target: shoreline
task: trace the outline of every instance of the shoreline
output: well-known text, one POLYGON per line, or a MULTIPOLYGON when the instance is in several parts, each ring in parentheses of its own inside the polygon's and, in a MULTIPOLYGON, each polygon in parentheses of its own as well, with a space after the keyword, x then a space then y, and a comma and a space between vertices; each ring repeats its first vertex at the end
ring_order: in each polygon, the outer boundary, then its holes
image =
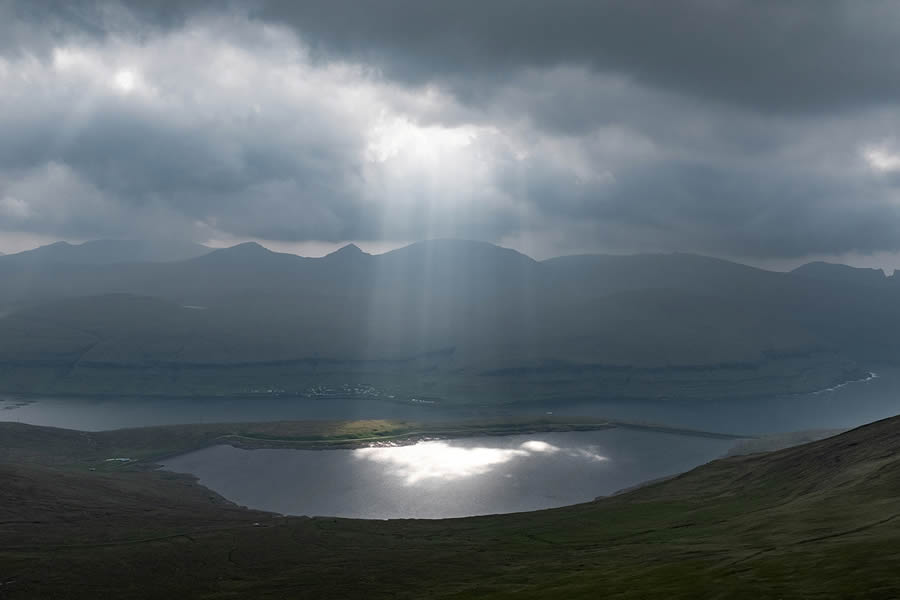
POLYGON ((305 450, 328 450, 404 446, 426 441, 461 439, 473 437, 498 437, 539 433, 585 432, 619 428, 682 436, 736 440, 758 439, 757 435, 732 434, 661 425, 604 419, 594 423, 578 423, 554 422, 545 426, 538 425, 506 430, 488 429, 481 430, 465 429, 441 429, 429 431, 416 431, 391 435, 341 440, 304 440, 270 439, 252 436, 226 435, 217 439, 215 445, 224 442, 232 446, 250 450, 275 448, 305 450))
MULTIPOLYGON (((497 376, 476 372, 459 377, 446 373, 437 375, 427 392, 417 384, 415 373, 340 371, 313 376, 308 373, 287 374, 280 372, 268 373, 268 365, 256 365, 248 374, 240 375, 247 365, 236 367, 235 373, 223 372, 219 385, 211 386, 207 378, 191 380, 192 369, 181 371, 177 382, 147 381, 144 368, 96 366, 82 379, 61 378, 40 365, 12 365, 3 371, 0 399, 32 401, 44 398, 70 398, 108 400, 279 400, 308 402, 323 401, 374 401, 401 406, 434 405, 444 409, 507 408, 552 402, 575 402, 595 400, 655 401, 668 398, 707 400, 725 397, 747 399, 769 395, 813 394, 865 379, 862 375, 872 371, 829 358, 799 357, 799 366, 783 357, 745 365, 702 365, 623 367, 596 365, 581 365, 549 380, 542 371, 526 371, 516 376, 497 376), (253 389, 234 383, 236 375, 265 382, 253 389), (103 372, 114 374, 113 385, 95 385, 103 372), (133 386, 126 372, 141 379, 141 385, 133 386), (369 392, 360 391, 359 387, 370 388, 369 392)), ((196 372, 208 375, 205 369, 196 372)))
POLYGON ((825 393, 829 393, 855 383, 866 383, 878 378, 878 374, 869 370, 867 376, 863 378, 843 382, 834 386, 811 392, 812 395, 817 395, 825 393))
POLYGON ((223 444, 245 449, 275 448, 305 450, 351 449, 360 447, 409 445, 428 440, 560 432, 594 431, 618 427, 658 433, 735 440, 753 439, 758 436, 730 434, 661 425, 591 417, 545 417, 538 419, 501 419, 454 421, 437 423, 376 420, 348 421, 287 421, 174 425, 120 429, 93 432, 31 425, 13 422, 0 422, 0 461, 20 461, 107 472, 154 469, 159 461, 212 446, 223 444))

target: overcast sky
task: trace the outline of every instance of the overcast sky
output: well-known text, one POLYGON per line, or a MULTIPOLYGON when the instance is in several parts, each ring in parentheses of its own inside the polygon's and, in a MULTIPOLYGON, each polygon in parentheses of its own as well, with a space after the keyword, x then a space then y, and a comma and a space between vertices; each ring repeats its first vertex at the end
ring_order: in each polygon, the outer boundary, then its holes
POLYGON ((690 251, 776 265, 810 256, 853 255, 860 261, 893 261, 900 241, 900 2, 744 1, 454 0, 175 2, 142 0, 131 2, 0 0, 0 250, 8 251, 55 239, 175 237, 220 245, 250 239, 309 254, 352 240, 374 251, 425 238, 458 237, 502 243, 539 257, 580 252, 690 251))

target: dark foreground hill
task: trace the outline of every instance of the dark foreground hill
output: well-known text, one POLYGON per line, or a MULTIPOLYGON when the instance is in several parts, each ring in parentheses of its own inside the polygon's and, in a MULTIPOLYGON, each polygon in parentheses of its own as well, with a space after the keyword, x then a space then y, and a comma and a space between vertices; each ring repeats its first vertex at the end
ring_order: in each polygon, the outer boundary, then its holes
POLYGON ((890 278, 847 267, 819 265, 788 275, 695 255, 577 256, 538 262, 517 252, 480 242, 435 239, 373 257, 351 246, 319 259, 276 253, 252 242, 175 262, 73 262, 21 261, 18 255, 0 259, 0 391, 28 393, 239 395, 267 389, 298 396, 312 388, 366 382, 395 397, 431 396, 451 400, 503 402, 561 397, 741 397, 813 391, 863 377, 879 363, 900 361, 900 285, 890 278))
MULTIPOLYGON (((821 441, 774 453, 722 459, 667 481, 583 505, 531 513, 437 521, 368 521, 328 518, 287 518, 236 509, 184 477, 154 472, 88 472, 72 467, 43 467, 35 458, 16 464, 0 463, 0 568, 3 598, 569 598, 897 598, 900 588, 900 418, 892 418, 821 441)), ((69 444, 79 445, 77 432, 34 428, 34 445, 55 456, 69 444)), ((16 442, 20 448, 31 434, 20 428, 16 442)))

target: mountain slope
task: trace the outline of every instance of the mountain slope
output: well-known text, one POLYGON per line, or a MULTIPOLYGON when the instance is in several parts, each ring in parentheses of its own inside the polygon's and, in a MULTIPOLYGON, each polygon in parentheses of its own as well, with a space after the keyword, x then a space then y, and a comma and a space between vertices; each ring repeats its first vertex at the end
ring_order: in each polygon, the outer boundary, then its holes
POLYGON ((659 289, 668 288, 703 293, 747 294, 761 288, 771 288, 784 284, 785 275, 719 259, 691 254, 675 253, 669 254, 607 255, 589 255, 567 256, 545 260, 542 264, 548 268, 555 286, 561 286, 567 290, 589 288, 592 294, 604 294, 653 288, 659 289))
POLYGON ((307 597, 430 598, 698 598, 892 598, 900 594, 900 572, 896 569, 900 532, 900 419, 892 418, 814 443, 769 454, 721 459, 667 481, 583 505, 529 513, 437 521, 368 521, 326 518, 280 518, 236 511, 186 488, 186 478, 143 472, 95 473, 51 470, 46 467, 0 465, 6 484, 0 490, 0 528, 7 542, 0 550, 0 565, 8 598, 53 597, 280 597, 297 594, 307 597))

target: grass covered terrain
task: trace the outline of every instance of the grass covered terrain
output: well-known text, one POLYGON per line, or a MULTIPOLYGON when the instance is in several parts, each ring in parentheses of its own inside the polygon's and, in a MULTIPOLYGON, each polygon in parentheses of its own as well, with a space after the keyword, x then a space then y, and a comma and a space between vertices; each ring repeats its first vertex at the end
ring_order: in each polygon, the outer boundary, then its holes
POLYGON ((86 432, 0 421, 0 462, 37 464, 74 469, 116 470, 153 468, 155 460, 217 444, 227 444, 247 449, 260 448, 330 449, 355 447, 376 443, 408 443, 427 438, 436 438, 522 434, 539 432, 586 431, 617 427, 628 427, 654 431, 730 439, 744 439, 736 435, 585 417, 546 417, 538 419, 471 420, 448 423, 381 420, 335 421, 283 421, 279 422, 190 424, 122 429, 94 432, 86 432))
MULTIPOLYGON (((698 598, 896 598, 900 593, 900 420, 893 418, 810 444, 776 452, 719 460, 672 479, 592 503, 532 513, 435 521, 367 521, 326 518, 283 518, 235 508, 182 475, 134 470, 95 472, 64 466, 59 457, 69 455, 73 465, 88 454, 93 434, 18 425, 17 434, 3 429, 0 498, 0 598, 323 598, 346 597, 385 598, 698 598)), ((371 424, 351 427, 352 434, 366 434, 371 424)))

